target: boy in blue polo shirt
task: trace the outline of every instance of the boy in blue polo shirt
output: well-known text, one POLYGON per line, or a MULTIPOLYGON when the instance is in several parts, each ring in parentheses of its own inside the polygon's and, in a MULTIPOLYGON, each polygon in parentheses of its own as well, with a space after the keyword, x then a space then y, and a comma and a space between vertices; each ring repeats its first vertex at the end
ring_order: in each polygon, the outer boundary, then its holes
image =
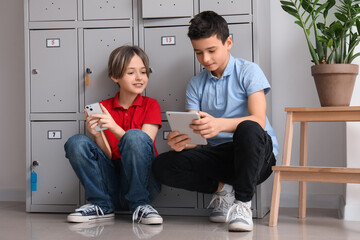
POLYGON ((171 132, 168 136, 168 144, 174 150, 160 155, 156 158, 153 164, 153 171, 157 179, 163 184, 179 188, 206 193, 212 193, 213 197, 210 204, 214 203, 214 209, 210 216, 210 220, 214 222, 229 222, 228 231, 252 231, 253 227, 251 207, 251 201, 256 190, 256 185, 266 180, 272 172, 271 168, 276 162, 275 157, 279 151, 275 133, 266 116, 266 101, 265 96, 270 90, 270 86, 264 74, 256 64, 242 59, 235 59, 229 52, 233 44, 225 19, 210 10, 198 14, 191 20, 188 34, 199 62, 206 68, 191 80, 186 91, 186 110, 199 112, 201 119, 193 121, 191 128, 208 140, 208 145, 204 147, 198 147, 189 144, 190 140, 186 135, 181 135, 177 132, 171 132))

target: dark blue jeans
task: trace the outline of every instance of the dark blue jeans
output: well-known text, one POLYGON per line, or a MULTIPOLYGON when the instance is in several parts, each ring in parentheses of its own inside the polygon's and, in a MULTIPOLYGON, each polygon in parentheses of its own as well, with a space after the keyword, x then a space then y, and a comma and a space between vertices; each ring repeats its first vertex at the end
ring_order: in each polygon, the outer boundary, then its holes
POLYGON ((233 142, 226 143, 216 146, 208 146, 187 150, 180 152, 171 151, 160 155, 156 158, 153 164, 153 171, 156 178, 162 183, 169 186, 206 193, 212 193, 216 192, 219 182, 226 183, 232 185, 235 191, 235 199, 245 202, 250 201, 255 193, 256 189, 256 185, 262 183, 271 175, 272 171, 271 167, 276 164, 276 160, 273 151, 272 141, 270 136, 262 128, 259 124, 253 121, 244 121, 238 125, 233 137, 233 142))
POLYGON ((106 214, 115 210, 129 210, 134 211, 138 205, 150 204, 150 202, 160 191, 160 185, 155 179, 151 170, 151 166, 155 156, 152 139, 145 133, 138 129, 132 129, 127 131, 120 141, 118 145, 121 156, 120 160, 110 160, 101 149, 97 146, 93 140, 82 134, 74 135, 66 142, 65 147, 66 156, 85 189, 85 196, 87 201, 100 206, 106 214))

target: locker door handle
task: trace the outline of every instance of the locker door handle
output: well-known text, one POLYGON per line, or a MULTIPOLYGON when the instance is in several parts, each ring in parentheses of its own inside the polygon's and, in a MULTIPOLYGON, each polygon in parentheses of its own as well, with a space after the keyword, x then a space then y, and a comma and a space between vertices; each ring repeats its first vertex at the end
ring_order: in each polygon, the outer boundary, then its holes
POLYGON ((32 69, 32 74, 35 74, 33 75, 38 74, 38 70, 36 69, 32 69))
POLYGON ((86 68, 86 86, 89 86, 89 74, 92 74, 92 72, 90 68, 86 68))

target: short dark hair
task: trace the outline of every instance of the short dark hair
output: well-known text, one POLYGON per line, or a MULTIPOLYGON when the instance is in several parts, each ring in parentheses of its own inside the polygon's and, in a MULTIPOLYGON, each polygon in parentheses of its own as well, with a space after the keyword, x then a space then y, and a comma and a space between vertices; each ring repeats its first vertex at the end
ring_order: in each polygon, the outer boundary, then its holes
POLYGON ((150 71, 149 68, 149 60, 147 55, 140 47, 136 46, 130 46, 126 45, 117 48, 113 50, 109 57, 108 64, 108 76, 117 79, 121 78, 124 75, 127 68, 132 58, 136 55, 140 57, 143 62, 146 69, 146 73, 149 78, 150 71))
POLYGON ((229 32, 228 25, 226 21, 223 17, 212 11, 204 11, 194 16, 194 18, 190 20, 190 24, 188 32, 188 36, 191 40, 195 40, 203 38, 208 38, 216 35, 222 42, 224 44, 229 36, 229 32))

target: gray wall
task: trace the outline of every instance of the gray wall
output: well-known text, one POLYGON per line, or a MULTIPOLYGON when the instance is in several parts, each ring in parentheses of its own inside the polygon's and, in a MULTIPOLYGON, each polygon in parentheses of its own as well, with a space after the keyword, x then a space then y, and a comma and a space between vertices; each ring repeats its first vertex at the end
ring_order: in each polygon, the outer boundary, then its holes
POLYGON ((25 201, 25 104, 24 66, 24 39, 23 0, 1 0, 0 5, 0 82, 1 83, 0 90, 0 161, 0 201, 25 201))
MULTIPOLYGON (((24 85, 23 0, 2 0, 0 4, 0 74, 1 83, 0 92, 0 112, 1 116, 0 133, 0 201, 25 201, 25 142, 24 138, 25 128, 24 85)), ((281 10, 280 1, 270 1, 271 17, 271 39, 271 69, 264 69, 267 73, 271 72, 272 92, 272 123, 277 133, 280 144, 280 151, 282 150, 285 122, 285 116, 284 107, 291 106, 319 106, 314 83, 310 74, 310 57, 301 30, 293 23, 294 19, 281 10)), ((344 166, 345 140, 344 123, 328 123, 326 124, 310 124, 309 143, 309 163, 316 165, 344 166)), ((309 187, 309 206, 337 208, 339 198, 343 193, 343 184, 311 183, 309 187)), ((281 206, 297 206, 297 183, 284 183, 282 190, 281 206)), ((299 134, 295 134, 293 151, 294 161, 298 161, 299 149, 299 134)), ((278 157, 278 164, 281 164, 281 153, 278 157)), ((296 127, 295 132, 300 128, 296 127)))
MULTIPOLYGON (((295 18, 283 11, 280 5, 280 1, 271 1, 271 42, 272 100, 272 121, 276 131, 282 152, 283 145, 286 115, 284 111, 284 107, 316 107, 320 106, 314 82, 310 70, 311 65, 310 56, 302 29, 293 22, 295 18)), ((345 123, 309 123, 309 140, 308 165, 319 166, 345 166, 345 123)), ((340 197, 343 193, 344 189, 344 184, 332 183, 308 183, 308 207, 323 207, 338 208, 340 197)), ((297 202, 298 184, 294 182, 285 182, 282 186, 282 192, 280 202, 281 206, 294 206, 297 202)), ((299 126, 298 122, 294 130, 292 158, 292 163, 299 163, 299 126)), ((282 158, 281 153, 277 160, 280 165, 282 158)))

